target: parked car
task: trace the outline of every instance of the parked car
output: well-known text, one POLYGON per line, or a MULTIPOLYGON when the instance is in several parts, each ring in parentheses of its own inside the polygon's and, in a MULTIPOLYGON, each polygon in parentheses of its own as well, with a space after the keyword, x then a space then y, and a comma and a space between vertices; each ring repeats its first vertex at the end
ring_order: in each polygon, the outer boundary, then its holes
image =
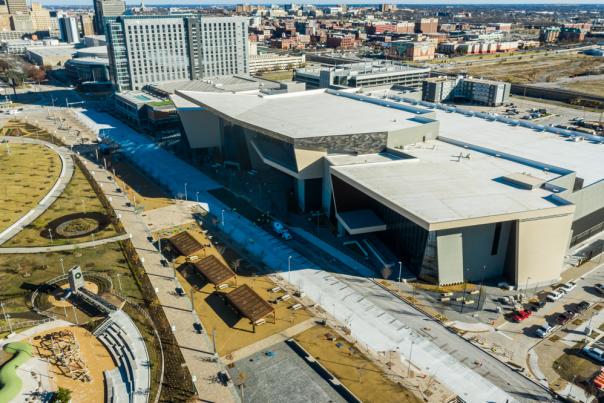
POLYGON ((116 193, 122 193, 122 192, 121 188, 116 188, 116 193))
POLYGON ((513 311, 512 317, 514 321, 519 322, 523 321, 532 315, 532 312, 529 310, 518 310, 514 312, 513 311))
POLYGON ((600 283, 596 283, 594 286, 597 290, 598 291, 603 294, 604 294, 604 285, 600 283))
POLYGON ((203 328, 201 324, 202 323, 196 322, 192 324, 195 331, 197 334, 201 334, 203 332, 203 328))
POLYGON ((542 325, 536 330, 537 337, 538 336, 542 338, 545 338, 553 332, 553 327, 551 326, 547 323, 546 323, 542 325))
POLYGON ((567 294, 575 288, 576 288, 576 283, 572 282, 567 282, 557 289, 567 294))
POLYGON ((286 229, 284 224, 278 221, 273 221, 272 226, 273 230, 277 233, 280 234, 287 230, 286 229))
POLYGON ((582 313, 588 309, 590 305, 589 302, 585 301, 582 301, 574 306, 573 309, 577 314, 581 314, 582 313))
POLYGON ((601 349, 596 347, 586 347, 582 349, 582 353, 586 356, 600 364, 604 363, 604 350, 601 349))
POLYGON ((176 294, 181 297, 185 296, 185 294, 184 290, 180 287, 176 287, 175 290, 176 294))
POLYGON ((227 386, 231 380, 227 372, 225 371, 220 371, 218 374, 218 379, 222 385, 227 386))
POLYGON ((293 239, 292 238, 292 236, 289 231, 286 230, 281 233, 281 235, 282 239, 287 240, 293 239))
POLYGON ((540 300, 538 300, 530 303, 529 308, 532 312, 536 312, 538 311, 546 305, 546 301, 540 300))
POLYGON ((573 319, 576 315, 575 313, 570 311, 566 311, 566 312, 561 313, 557 316, 556 320, 560 325, 564 325, 573 319))
POLYGON ((553 302, 558 300, 564 296, 564 293, 556 291, 552 291, 547 294, 546 299, 548 301, 553 302))
POLYGON ((169 266, 167 261, 166 259, 162 259, 161 258, 160 263, 163 267, 167 267, 169 266))

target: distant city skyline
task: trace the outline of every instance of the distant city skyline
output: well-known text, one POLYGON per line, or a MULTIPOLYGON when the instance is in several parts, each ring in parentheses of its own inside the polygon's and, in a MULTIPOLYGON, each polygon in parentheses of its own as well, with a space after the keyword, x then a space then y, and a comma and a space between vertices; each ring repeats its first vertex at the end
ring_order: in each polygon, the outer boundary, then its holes
MULTIPOLYGON (((582 0, 578 3, 567 0, 497 0, 493 1, 479 0, 408 0, 400 2, 372 0, 357 1, 353 0, 333 1, 332 3, 324 0, 307 0, 305 1, 294 1, 292 2, 298 4, 379 4, 388 3, 406 5, 541 5, 571 5, 575 6, 580 4, 593 5, 601 4, 603 0, 582 0)), ((215 4, 219 5, 252 4, 290 4, 292 1, 282 0, 270 1, 244 1, 222 0, 177 0, 173 1, 165 0, 144 0, 145 5, 211 5, 215 4)), ((92 0, 30 0, 29 2, 38 2, 44 5, 64 6, 92 5, 92 0)), ((126 4, 132 6, 141 4, 141 0, 126 0, 126 4)))

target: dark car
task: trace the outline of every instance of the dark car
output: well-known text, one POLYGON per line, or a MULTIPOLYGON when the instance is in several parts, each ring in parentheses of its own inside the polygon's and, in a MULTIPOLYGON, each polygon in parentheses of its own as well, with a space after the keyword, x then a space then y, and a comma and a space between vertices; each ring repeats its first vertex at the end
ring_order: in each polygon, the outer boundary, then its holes
POLYGON ((203 332, 203 328, 201 324, 202 323, 196 322, 194 324, 193 322, 193 327, 196 333, 201 334, 203 332))
POLYGON ((218 374, 218 379, 222 385, 227 386, 230 381, 230 378, 227 372, 225 371, 220 371, 218 374))
POLYGON ((122 193, 122 189, 120 188, 116 188, 116 193, 122 193))
POLYGON ((538 300, 530 303, 529 308, 532 312, 536 312, 538 311, 546 305, 546 301, 540 300, 538 300))
POLYGON ((166 259, 162 259, 161 258, 160 263, 163 267, 168 267, 168 263, 166 259))
POLYGON ((180 287, 176 287, 175 290, 176 294, 181 297, 185 296, 185 294, 184 290, 180 287))
POLYGON ((566 312, 559 314, 557 318, 556 319, 557 323, 561 325, 564 325, 573 319, 576 314, 575 313, 570 311, 566 311, 566 312))
POLYGON ((589 308, 590 304, 586 301, 582 301, 573 307, 574 312, 580 314, 584 312, 589 308))

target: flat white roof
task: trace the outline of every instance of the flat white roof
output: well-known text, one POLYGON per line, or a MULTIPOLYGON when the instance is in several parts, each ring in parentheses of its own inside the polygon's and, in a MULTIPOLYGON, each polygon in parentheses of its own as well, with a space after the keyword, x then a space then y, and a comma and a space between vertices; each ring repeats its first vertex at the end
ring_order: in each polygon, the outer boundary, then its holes
POLYGON ((541 188, 531 190, 521 189, 503 181, 505 176, 520 172, 545 180, 551 180, 559 175, 541 171, 515 162, 473 151, 437 140, 433 140, 419 145, 407 148, 404 152, 416 158, 382 162, 333 166, 332 171, 338 177, 369 194, 376 199, 420 225, 427 227, 433 224, 527 212, 559 207, 545 198, 553 194, 541 188))
POLYGON ((491 121, 477 117, 472 117, 457 113, 450 113, 435 108, 437 119, 441 121, 439 136, 456 140, 510 154, 519 157, 555 166, 576 172, 577 176, 584 179, 584 186, 597 182, 604 179, 604 145, 592 143, 586 140, 581 142, 575 142, 565 137, 549 132, 541 132, 521 126, 512 126, 502 122, 491 121))
POLYGON ((177 94, 201 106, 207 107, 242 123, 292 138, 303 138, 366 133, 386 132, 423 125, 418 121, 410 120, 419 115, 408 111, 387 107, 336 94, 331 91, 317 90, 273 95, 257 94, 242 94, 178 91, 177 94))

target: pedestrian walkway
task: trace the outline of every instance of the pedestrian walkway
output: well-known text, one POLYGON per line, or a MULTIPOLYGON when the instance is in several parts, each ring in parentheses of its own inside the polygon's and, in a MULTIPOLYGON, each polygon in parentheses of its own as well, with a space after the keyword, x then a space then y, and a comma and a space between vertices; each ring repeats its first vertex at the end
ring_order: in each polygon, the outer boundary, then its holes
POLYGON ((61 174, 51 189, 38 204, 17 221, 0 233, 0 245, 4 243, 13 237, 25 227, 30 224, 47 210, 60 196, 69 182, 70 182, 74 172, 74 166, 70 151, 65 148, 40 140, 29 138, 5 136, 9 143, 36 144, 45 146, 56 152, 60 157, 62 164, 61 174))
MULTIPOLYGON (((192 309, 191 301, 188 296, 180 297, 175 293, 175 288, 180 286, 173 276, 173 269, 164 267, 161 263, 162 256, 148 238, 152 234, 141 216, 137 214, 134 208, 123 208, 127 197, 124 193, 115 193, 116 186, 104 186, 102 188, 113 208, 120 211, 122 224, 131 237, 132 242, 142 263, 164 311, 185 361, 186 366, 193 378, 197 390, 201 397, 206 401, 230 403, 239 401, 239 397, 231 385, 227 387, 218 382, 214 381, 219 371, 224 369, 215 356, 211 342, 207 334, 198 334, 194 331, 193 323, 200 321, 192 309)), ((88 160, 81 158, 89 171, 97 177, 109 177, 109 173, 100 166, 88 160)))
POLYGON ((316 318, 312 318, 291 327, 281 332, 268 337, 250 345, 244 347, 229 354, 229 356, 224 358, 225 365, 227 365, 250 356, 258 352, 266 349, 278 343, 283 342, 312 327, 316 324, 316 318))
POLYGON ((129 234, 123 234, 107 238, 105 238, 81 243, 38 247, 20 247, 0 248, 0 254, 21 254, 38 253, 55 252, 79 249, 94 247, 124 240, 131 238, 129 234))

